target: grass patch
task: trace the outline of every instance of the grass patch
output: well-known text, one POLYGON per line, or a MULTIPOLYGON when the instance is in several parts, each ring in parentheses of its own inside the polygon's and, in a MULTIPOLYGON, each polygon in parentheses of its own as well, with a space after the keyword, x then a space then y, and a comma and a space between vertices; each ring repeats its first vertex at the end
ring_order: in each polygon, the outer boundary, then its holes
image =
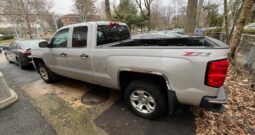
POLYGON ((11 42, 12 41, 15 39, 8 39, 6 40, 0 40, 0 45, 9 45, 11 42))

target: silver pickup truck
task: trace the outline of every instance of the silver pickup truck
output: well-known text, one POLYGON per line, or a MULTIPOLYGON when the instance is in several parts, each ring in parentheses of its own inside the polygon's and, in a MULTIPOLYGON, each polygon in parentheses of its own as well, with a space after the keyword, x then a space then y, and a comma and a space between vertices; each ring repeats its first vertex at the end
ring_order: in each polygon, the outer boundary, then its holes
POLYGON ((153 36, 153 33, 149 36, 142 35, 135 38, 131 38, 127 25, 123 23, 107 22, 91 22, 71 25, 63 27, 56 32, 49 42, 40 42, 40 49, 34 50, 32 52, 33 63, 43 80, 48 83, 56 81, 59 75, 120 90, 122 91, 127 104, 133 112, 142 117, 152 119, 158 117, 167 111, 173 113, 178 103, 197 106, 201 106, 213 109, 217 111, 222 110, 223 106, 222 104, 226 103, 227 99, 223 85, 228 67, 227 55, 229 51, 228 46, 221 42, 215 39, 207 37, 169 36, 162 34, 162 36, 153 36))

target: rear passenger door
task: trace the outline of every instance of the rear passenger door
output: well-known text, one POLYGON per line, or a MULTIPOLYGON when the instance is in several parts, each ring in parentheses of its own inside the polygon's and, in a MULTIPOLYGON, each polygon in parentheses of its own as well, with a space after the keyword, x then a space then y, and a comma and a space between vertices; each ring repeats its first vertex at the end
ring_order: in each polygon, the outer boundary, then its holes
POLYGON ((88 40, 92 38, 88 37, 91 35, 87 34, 91 31, 87 25, 82 25, 84 26, 79 26, 73 27, 71 39, 71 45, 67 52, 68 57, 67 57, 69 72, 71 73, 71 77, 76 79, 88 82, 93 82, 93 75, 91 61, 91 45, 87 44, 91 42, 88 40))

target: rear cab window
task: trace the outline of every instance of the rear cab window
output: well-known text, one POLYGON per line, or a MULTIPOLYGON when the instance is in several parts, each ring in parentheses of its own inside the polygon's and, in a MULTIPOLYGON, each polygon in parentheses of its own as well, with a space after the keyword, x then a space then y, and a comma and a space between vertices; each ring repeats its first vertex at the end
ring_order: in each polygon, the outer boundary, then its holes
POLYGON ((97 30, 97 46, 98 46, 110 43, 117 42, 122 40, 126 40, 131 38, 129 31, 127 26, 123 25, 113 24, 115 25, 98 25, 97 30))

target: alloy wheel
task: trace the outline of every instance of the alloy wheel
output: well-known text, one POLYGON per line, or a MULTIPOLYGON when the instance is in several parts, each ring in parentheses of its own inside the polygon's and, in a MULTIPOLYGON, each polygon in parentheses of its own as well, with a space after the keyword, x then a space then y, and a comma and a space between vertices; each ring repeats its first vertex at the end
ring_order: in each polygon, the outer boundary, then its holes
POLYGON ((41 67, 40 66, 39 71, 43 79, 48 80, 48 74, 45 68, 46 67, 41 67))
POLYGON ((156 104, 156 103, 154 99, 151 95, 152 94, 150 94, 144 90, 135 90, 131 93, 130 98, 130 100, 133 107, 138 111, 145 114, 149 114, 153 112, 154 110, 155 112, 156 104))

